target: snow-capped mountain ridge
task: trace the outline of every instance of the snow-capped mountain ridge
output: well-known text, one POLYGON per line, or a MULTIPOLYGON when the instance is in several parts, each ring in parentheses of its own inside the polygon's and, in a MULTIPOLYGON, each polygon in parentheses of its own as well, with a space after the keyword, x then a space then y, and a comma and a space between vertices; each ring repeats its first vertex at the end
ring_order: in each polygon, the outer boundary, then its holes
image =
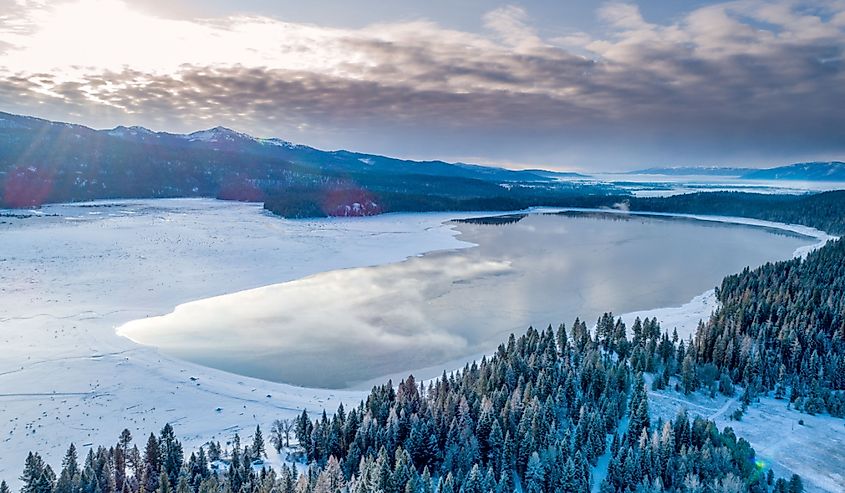
POLYGON ((152 136, 157 134, 149 129, 139 126, 124 126, 120 125, 108 131, 108 135, 115 137, 122 137, 124 138, 142 136, 152 136))
POLYGON ((293 143, 292 142, 277 138, 254 138, 255 141, 266 145, 272 145, 289 149, 294 149, 307 147, 302 145, 293 143))
POLYGON ((805 181, 825 181, 832 182, 845 181, 845 162, 837 161, 815 161, 791 164, 762 169, 734 167, 704 166, 684 167, 659 167, 635 170, 624 174, 636 175, 681 176, 719 176, 750 180, 782 180, 805 181))
POLYGON ((225 143, 233 144, 238 142, 249 143, 255 143, 267 146, 275 146, 290 149, 298 149, 308 147, 275 137, 267 138, 260 138, 222 126, 215 127, 184 134, 164 132, 157 132, 141 126, 119 126, 107 131, 110 136, 132 140, 151 136, 176 138, 187 142, 216 144, 225 143))
POLYGON ((756 170, 743 175, 743 178, 750 179, 785 180, 810 181, 845 181, 845 162, 839 161, 829 161, 827 162, 808 162, 800 163, 769 169, 756 170))
POLYGON ((249 135, 235 131, 226 127, 218 126, 213 128, 194 132, 186 135, 181 135, 182 138, 192 141, 214 142, 214 143, 227 141, 230 142, 234 142, 238 140, 245 140, 256 141, 258 140, 249 135))
POLYGON ((32 206, 49 203, 120 197, 213 197, 255 201, 291 188, 337 187, 379 187, 383 192, 397 186, 404 190, 420 191, 434 187, 443 194, 498 197, 502 192, 501 183, 540 183, 555 187, 565 187, 549 177, 536 173, 439 161, 416 161, 342 150, 326 151, 276 138, 259 138, 221 126, 184 134, 155 131, 141 126, 122 126, 98 130, 83 126, 0 112, 0 190, 7 186, 28 192, 15 194, 11 200, 0 196, 0 203, 17 207, 32 206))

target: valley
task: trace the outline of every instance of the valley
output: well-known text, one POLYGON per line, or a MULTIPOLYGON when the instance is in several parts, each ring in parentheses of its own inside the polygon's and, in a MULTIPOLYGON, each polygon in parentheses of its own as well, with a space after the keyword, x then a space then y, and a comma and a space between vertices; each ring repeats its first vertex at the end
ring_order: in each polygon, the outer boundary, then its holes
MULTIPOLYGON (((20 469, 25 450, 38 448, 50 461, 58 461, 66 443, 93 444, 99 436, 117 435, 126 424, 137 437, 158 429, 162 422, 171 422, 188 447, 197 447, 212 439, 226 441, 236 430, 247 434, 251 427, 307 409, 316 412, 343 404, 353 405, 366 395, 363 390, 329 390, 288 385, 217 370, 185 361, 117 336, 114 330, 129 321, 164 314, 176 303, 217 296, 236 291, 300 278, 321 280, 332 271, 356 276, 395 266, 441 263, 450 255, 462 256, 465 265, 481 265, 485 250, 475 244, 495 246, 500 256, 506 252, 501 235, 521 237, 529 232, 506 228, 517 226, 558 236, 536 237, 535 250, 521 252, 529 260, 554 245, 568 252, 591 237, 594 250, 597 232, 604 231, 605 250, 621 240, 626 228, 664 231, 664 240, 677 235, 700 246, 706 235, 725 243, 711 249, 717 253, 757 237, 766 238, 767 253, 748 242, 746 255, 733 258, 739 264, 804 254, 830 237, 814 229, 753 220, 706 217, 679 223, 621 214, 616 222, 605 218, 532 215, 513 225, 454 224, 457 213, 394 214, 358 219, 283 220, 263 213, 258 205, 195 199, 140 201, 115 201, 49 206, 0 223, 4 240, 0 250, 4 307, 2 341, 9 350, 0 355, 4 427, 0 475, 7 476, 20 469), (775 236, 765 230, 725 224, 732 221, 798 233, 799 237, 775 236), (97 242, 87 240, 97 230, 97 242), (95 261, 98 269, 84 268, 95 261)), ((620 293, 593 299, 597 311, 608 305, 618 306, 628 324, 636 317, 658 316, 685 337, 716 306, 706 293, 685 304, 692 296, 707 288, 705 277, 680 290, 673 286, 674 268, 654 285, 667 290, 663 296, 634 299, 620 293), (668 303, 684 307, 653 310, 668 303)), ((463 352, 444 354, 433 360, 406 361, 406 370, 430 366, 421 378, 438 376, 445 369, 461 367, 468 358, 491 350, 497 341, 532 319, 516 317, 485 337, 493 345, 461 346, 463 352)), ((543 324, 567 320, 584 300, 568 307, 536 295, 525 298, 539 308, 558 310, 540 312, 543 324)), ((385 367, 369 375, 374 385, 385 372, 402 379, 407 372, 385 367)), ((452 278, 437 282, 459 286, 460 270, 448 269, 452 278)), ((502 284, 500 297, 526 286, 502 284)), ((479 300, 473 313, 484 314, 491 301, 479 300)), ((327 322, 316 318, 305 330, 312 333, 327 322)), ((479 319, 462 326, 479 327, 492 322, 479 319)), ((248 333, 235 339, 248 344, 255 342, 248 333)), ((622 290, 641 275, 632 271, 622 290)), ((693 261, 710 272, 715 283, 722 275, 693 261)), ((667 251, 689 250, 668 242, 667 251)), ((310 368, 315 360, 302 360, 300 368, 310 368)), ((724 274, 740 268, 723 264, 724 274)), ((507 266, 520 265, 518 258, 510 258, 507 266)), ((444 324, 460 328, 463 319, 444 324)), ((526 277, 531 284, 538 280, 536 273, 526 277)), ((622 246, 620 259, 632 254, 622 246)), ((558 288, 542 288, 557 297, 558 288)), ((454 313, 442 308, 431 313, 454 313)), ((202 340, 218 341, 204 333, 202 340)), ((377 296, 362 304, 378 303, 377 296)), ((450 303, 467 304, 461 297, 450 303)), ((655 249, 646 242, 643 251, 655 249)))

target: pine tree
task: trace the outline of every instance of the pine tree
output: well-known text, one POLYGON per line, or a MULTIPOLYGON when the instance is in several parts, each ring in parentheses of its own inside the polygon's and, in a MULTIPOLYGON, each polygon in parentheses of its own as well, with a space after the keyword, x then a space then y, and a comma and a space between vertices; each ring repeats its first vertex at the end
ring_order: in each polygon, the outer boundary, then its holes
POLYGON ((124 429, 121 433, 119 437, 118 442, 122 449, 123 449, 124 455, 128 455, 129 450, 129 446, 132 441, 132 436, 130 430, 124 429))
POLYGON ((75 493, 79 490, 80 474, 77 451, 75 445, 71 443, 63 459, 59 478, 56 485, 55 493, 75 493))
POLYGON ((45 465, 39 477, 37 478, 34 489, 34 493, 53 493, 55 486, 56 477, 52 469, 49 465, 45 465))
POLYGON ((159 473, 159 483, 155 491, 157 493, 170 493, 171 491, 170 483, 168 477, 167 472, 163 466, 159 473))
POLYGON ((454 479, 450 471, 445 477, 441 477, 439 483, 438 481, 437 493, 457 493, 455 490, 454 479))
POLYGON ((296 423, 295 434, 298 442, 300 446, 307 447, 312 433, 312 428, 313 426, 306 410, 303 410, 296 423))
POLYGON ((78 456, 77 451, 75 445, 71 442, 63 459, 62 464, 62 470, 67 472, 68 476, 72 478, 79 474, 79 467, 78 456))
POLYGON ((801 479, 797 474, 793 474, 790 479, 788 485, 788 493, 803 493, 804 489, 803 483, 801 479))
POLYGON ((542 493, 545 488, 545 474, 544 467, 537 452, 533 452, 530 457, 527 464, 525 476, 526 480, 526 493, 542 493))
POLYGON ((460 493, 485 493, 484 488, 482 475, 477 464, 475 464, 465 479, 460 489, 460 493))
POLYGON ((683 390, 685 394, 689 394, 697 389, 696 371, 696 367, 692 352, 686 354, 681 364, 681 378, 683 390))
POLYGON ((155 472, 155 482, 158 483, 158 472, 162 466, 161 461, 161 452, 159 448, 159 443, 155 435, 151 433, 148 439, 145 447, 143 459, 144 467, 155 472))
POLYGON ((186 475, 180 475, 175 492, 176 493, 192 493, 192 489, 189 483, 186 475))
POLYGON ((176 438, 172 426, 168 423, 162 428, 159 444, 159 454, 161 467, 167 475, 171 490, 176 486, 180 469, 184 459, 183 449, 180 442, 176 438))
POLYGON ((643 429, 649 428, 650 422, 648 403, 648 398, 642 373, 638 373, 635 379, 635 384, 630 403, 630 416, 627 435, 629 441, 633 442, 639 439, 643 429))
POLYGON ((25 462, 24 470, 22 474, 19 478, 22 484, 21 493, 44 493, 39 489, 41 486, 40 482, 44 474, 45 466, 44 461, 38 453, 29 452, 25 462))
POLYGON ((262 458, 266 455, 265 448, 265 444, 261 430, 259 425, 257 425, 253 438, 252 447, 251 445, 252 459, 257 460, 262 458))

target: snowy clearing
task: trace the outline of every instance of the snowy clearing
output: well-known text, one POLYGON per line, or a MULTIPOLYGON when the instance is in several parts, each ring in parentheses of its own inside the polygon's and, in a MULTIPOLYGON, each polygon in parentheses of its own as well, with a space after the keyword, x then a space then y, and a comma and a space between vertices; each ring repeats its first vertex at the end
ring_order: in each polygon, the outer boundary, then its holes
POLYGON ((737 397, 728 398, 718 393, 713 399, 699 391, 686 397, 682 392, 667 389, 649 392, 651 413, 653 418, 672 419, 685 407, 691 416, 697 415, 715 421, 720 430, 729 425, 734 430, 737 436, 745 438, 754 447, 758 458, 763 460, 780 477, 788 477, 794 473, 801 475, 807 492, 845 492, 845 420, 828 416, 819 415, 813 416, 787 408, 788 401, 764 397, 750 405, 740 421, 730 420, 730 414, 741 406, 738 396, 742 390, 737 390, 737 397))

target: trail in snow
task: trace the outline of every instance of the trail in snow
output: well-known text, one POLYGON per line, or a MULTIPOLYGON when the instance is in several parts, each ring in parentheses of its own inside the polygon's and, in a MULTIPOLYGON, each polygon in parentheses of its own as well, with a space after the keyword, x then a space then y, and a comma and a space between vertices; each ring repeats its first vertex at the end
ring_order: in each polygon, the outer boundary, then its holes
POLYGON ((734 397, 726 401, 724 405, 718 409, 718 410, 707 417, 710 420, 716 420, 723 417, 725 413, 735 404, 738 398, 734 397))
MULTIPOLYGON (((596 467, 592 467, 591 476, 591 493, 599 493, 602 481, 607 477, 610 460, 612 460, 610 446, 612 442, 613 435, 609 434, 606 439, 607 449, 605 453, 597 459, 596 467)), ((627 432, 630 419, 627 413, 620 421, 617 429, 616 434, 621 437, 627 432)))

